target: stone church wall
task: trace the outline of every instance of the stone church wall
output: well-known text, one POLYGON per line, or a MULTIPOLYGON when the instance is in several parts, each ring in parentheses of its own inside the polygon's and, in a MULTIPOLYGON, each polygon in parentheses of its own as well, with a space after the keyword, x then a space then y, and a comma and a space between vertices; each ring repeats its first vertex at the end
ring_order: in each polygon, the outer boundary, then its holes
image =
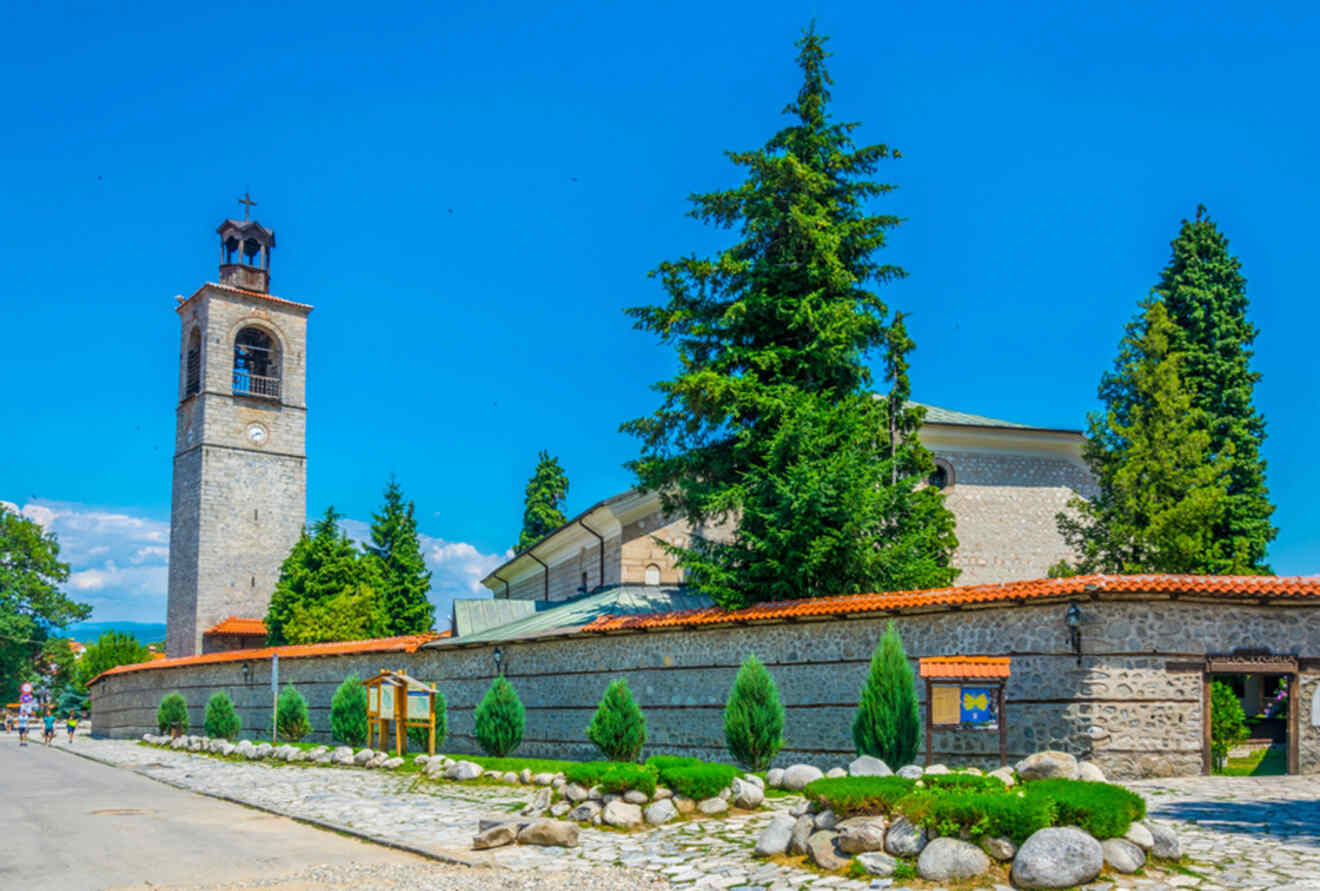
MULTIPOLYGON (((1195 603, 1153 598, 1083 600, 1083 665, 1078 665, 1064 624, 1065 601, 895 616, 910 655, 1012 655, 1013 673, 1007 688, 1008 746, 1010 760, 1049 746, 1091 757, 1114 777, 1196 774, 1201 768, 1201 673, 1187 663, 1237 648, 1261 648, 1303 656, 1299 749, 1302 772, 1320 774, 1320 728, 1311 725, 1310 697, 1320 684, 1320 607, 1277 607, 1195 603)), ((671 752, 723 759, 722 706, 742 658, 754 652, 775 676, 787 714, 786 742, 776 764, 804 761, 828 767, 843 762, 853 753, 850 724, 874 646, 890 619, 883 616, 660 632, 584 635, 500 644, 506 671, 526 706, 527 730, 519 755, 597 758, 583 732, 609 680, 624 676, 648 717, 648 753, 671 752)), ((448 752, 476 752, 471 714, 494 675, 493 645, 464 646, 461 641, 404 654, 353 655, 281 660, 281 681, 296 684, 309 702, 316 740, 328 742, 329 706, 336 686, 350 670, 363 677, 384 667, 402 669, 439 685, 449 703, 448 752)), ((238 662, 132 672, 106 677, 93 687, 93 729, 97 734, 131 738, 153 729, 155 709, 162 694, 178 688, 189 701, 195 727, 212 690, 228 688, 242 714, 245 736, 268 737, 270 726, 269 664, 253 659, 247 685, 238 662)), ((998 760, 995 733, 935 733, 934 758, 947 763, 989 766, 998 760)))

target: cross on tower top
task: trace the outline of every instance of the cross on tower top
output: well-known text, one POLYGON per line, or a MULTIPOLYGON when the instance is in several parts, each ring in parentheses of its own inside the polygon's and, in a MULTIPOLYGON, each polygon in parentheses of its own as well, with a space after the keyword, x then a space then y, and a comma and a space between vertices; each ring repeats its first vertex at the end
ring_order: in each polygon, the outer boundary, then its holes
POLYGON ((244 196, 238 200, 238 203, 243 204, 245 208, 244 220, 249 220, 250 206, 254 206, 258 203, 250 199, 249 193, 245 191, 244 196))

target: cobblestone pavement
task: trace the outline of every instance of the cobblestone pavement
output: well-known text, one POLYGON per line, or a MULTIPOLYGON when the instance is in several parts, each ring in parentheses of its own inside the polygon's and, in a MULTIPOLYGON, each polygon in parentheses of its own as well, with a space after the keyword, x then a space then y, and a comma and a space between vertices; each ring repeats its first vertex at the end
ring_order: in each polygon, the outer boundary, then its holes
MULTIPOLYGON (((370 837, 395 841, 459 861, 511 871, 559 872, 577 865, 627 867, 628 888, 639 874, 655 877, 654 887, 715 888, 836 888, 901 887, 883 880, 860 882, 755 859, 750 854, 758 833, 777 809, 787 809, 799 800, 794 797, 767 800, 771 810, 719 820, 681 822, 632 834, 603 830, 582 830, 578 849, 513 846, 482 852, 469 849, 478 819, 493 814, 509 814, 530 800, 530 791, 524 788, 431 783, 417 776, 357 769, 228 762, 203 755, 141 746, 131 741, 95 740, 79 747, 84 753, 181 786, 352 829, 370 837)), ((1234 888, 1320 891, 1320 777, 1198 778, 1132 782, 1129 786, 1147 797, 1151 817, 1175 825, 1189 858, 1187 872, 1119 877, 1090 886, 1097 891, 1234 888)))

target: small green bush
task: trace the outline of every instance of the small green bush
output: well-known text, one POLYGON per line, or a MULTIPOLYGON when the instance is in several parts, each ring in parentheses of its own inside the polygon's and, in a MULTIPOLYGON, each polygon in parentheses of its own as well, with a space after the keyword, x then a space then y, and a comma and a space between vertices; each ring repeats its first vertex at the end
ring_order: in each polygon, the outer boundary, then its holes
POLYGON ((755 655, 750 655, 742 662, 727 700, 724 715, 724 726, 727 748, 737 762, 748 770, 761 771, 768 767, 782 745, 785 713, 772 677, 755 655))
POLYGON ((311 731, 306 700, 292 685, 286 685, 279 695, 276 706, 276 726, 279 737, 289 742, 298 742, 311 731))
MULTIPOLYGON (((435 698, 435 744, 437 752, 441 751, 441 747, 447 734, 447 705, 443 694, 437 690, 435 698)), ((425 727, 408 727, 407 732, 407 737, 412 748, 420 752, 426 752, 428 748, 429 729, 425 727)))
POLYGON ((657 770, 649 765, 640 765, 632 763, 607 761, 608 762, 585 762, 574 764, 564 769, 565 778, 568 782, 577 783, 588 788, 599 784, 607 792, 619 794, 631 790, 641 791, 649 796, 654 793, 657 783, 657 770))
POLYGON ((1239 699, 1229 686, 1216 680, 1211 686, 1211 742, 1212 768, 1214 772, 1222 771, 1227 758, 1228 751, 1235 745, 1248 737, 1249 733, 1245 724, 1245 715, 1239 699))
POLYGON ((522 740, 525 726, 525 715, 524 708, 514 688, 503 675, 499 675, 493 681, 474 713, 475 734, 480 745, 487 754, 499 757, 505 756, 517 749, 522 740))
POLYGON ((715 797, 733 781, 740 773, 739 769, 731 765, 700 763, 694 765, 669 767, 659 771, 660 781, 677 795, 697 800, 715 797))
POLYGON ((618 679, 610 683, 586 732, 587 737, 600 748, 609 760, 621 762, 632 762, 636 760, 646 740, 646 718, 632 696, 625 679, 618 679))
POLYGON ((868 676, 862 689, 852 729, 856 749, 859 754, 877 757, 895 768, 911 763, 917 753, 921 729, 914 674, 905 654, 900 636, 891 620, 874 652, 868 676))
POLYGON ((1055 808, 1055 825, 1076 825, 1099 839, 1122 837, 1128 830, 1132 821, 1144 818, 1146 806, 1142 797, 1124 788, 1112 784, 1061 779, 1041 779, 1025 784, 1026 797, 1043 799, 1052 803, 1055 808))
POLYGON ((657 754, 648 758, 645 763, 655 768, 659 771, 663 771, 668 768, 700 765, 704 763, 700 759, 684 756, 657 754))
POLYGON ((159 704, 157 716, 159 732, 163 734, 172 731, 177 728, 181 733, 186 733, 189 728, 189 717, 187 703, 181 693, 174 691, 164 696, 159 704))
POLYGON ((986 835, 1008 837, 1019 845, 1037 830, 1053 825, 1056 814, 1051 802, 1044 798, 1007 793, 1003 788, 996 792, 974 791, 947 787, 916 790, 897 804, 897 809, 914 822, 925 826, 933 834, 957 836, 965 832, 974 840, 986 835))
POLYGON ((916 782, 897 776, 881 777, 857 777, 823 778, 809 783, 804 790, 805 797, 817 804, 834 811, 838 817, 890 815, 895 812, 895 805, 913 791, 916 782))
POLYGON ((337 741, 356 748, 364 745, 368 736, 367 715, 367 693, 356 673, 350 673, 338 687, 332 699, 330 719, 332 736, 337 741))
POLYGON ((208 737, 230 739, 236 738, 241 730, 241 720, 228 693, 224 691, 216 691, 211 696, 206 706, 204 718, 204 732, 208 737))
POLYGON ((998 792, 1006 788, 1002 780, 997 777, 971 774, 950 773, 942 775, 923 776, 922 780, 926 787, 971 792, 998 792))

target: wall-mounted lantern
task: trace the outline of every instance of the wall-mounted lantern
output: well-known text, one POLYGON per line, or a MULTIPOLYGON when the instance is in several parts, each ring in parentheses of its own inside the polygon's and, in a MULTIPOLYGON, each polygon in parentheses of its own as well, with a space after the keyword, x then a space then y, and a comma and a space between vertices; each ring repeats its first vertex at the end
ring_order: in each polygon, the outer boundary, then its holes
POLYGON ((503 673, 502 666, 503 653, 500 647, 496 646, 494 649, 492 654, 495 664, 497 675, 503 673))
POLYGON ((1081 632, 1080 628, 1082 619, 1082 613, 1077 603, 1073 602, 1069 606, 1065 618, 1066 623, 1069 630, 1072 647, 1077 659, 1077 665, 1082 665, 1081 632))
POLYGON ((248 663, 244 662, 242 665, 242 671, 244 684, 247 685, 250 680, 250 667, 248 663))

